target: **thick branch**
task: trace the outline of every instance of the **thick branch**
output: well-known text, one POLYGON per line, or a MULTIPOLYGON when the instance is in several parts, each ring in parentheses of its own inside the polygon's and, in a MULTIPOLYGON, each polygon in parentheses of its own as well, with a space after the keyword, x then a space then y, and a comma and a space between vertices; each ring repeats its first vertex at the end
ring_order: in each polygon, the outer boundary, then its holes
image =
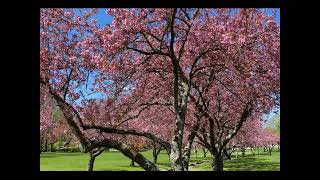
POLYGON ((158 167, 153 163, 144 157, 144 156, 137 152, 133 151, 126 145, 117 141, 116 141, 109 139, 103 139, 105 140, 97 141, 92 141, 93 148, 94 147, 106 147, 113 148, 118 150, 122 153, 127 157, 133 160, 138 164, 144 169, 147 171, 159 171, 158 167))
POLYGON ((176 59, 174 52, 174 41, 175 37, 174 26, 174 21, 177 9, 175 8, 174 8, 170 24, 170 32, 171 36, 170 41, 170 48, 171 58, 176 59))
POLYGON ((246 106, 234 130, 227 136, 223 142, 222 146, 220 147, 222 148, 236 135, 242 126, 242 125, 247 119, 251 114, 251 113, 253 109, 253 101, 249 101, 246 106))
POLYGON ((170 143, 169 143, 154 135, 150 133, 137 131, 135 130, 123 130, 109 127, 105 127, 93 125, 84 125, 81 127, 85 130, 90 129, 96 129, 100 131, 101 132, 107 133, 120 134, 128 134, 132 135, 141 136, 148 138, 158 143, 164 147, 169 150, 170 148, 170 143))
POLYGON ((82 123, 82 120, 80 116, 76 110, 68 103, 62 99, 59 95, 52 91, 51 87, 44 81, 41 79, 40 78, 40 83, 42 83, 46 85, 49 89, 49 92, 56 101, 64 116, 67 122, 71 129, 78 139, 83 147, 84 147, 84 152, 88 152, 88 149, 90 149, 90 142, 81 131, 80 129, 74 120, 74 116, 76 116, 80 123, 82 123))

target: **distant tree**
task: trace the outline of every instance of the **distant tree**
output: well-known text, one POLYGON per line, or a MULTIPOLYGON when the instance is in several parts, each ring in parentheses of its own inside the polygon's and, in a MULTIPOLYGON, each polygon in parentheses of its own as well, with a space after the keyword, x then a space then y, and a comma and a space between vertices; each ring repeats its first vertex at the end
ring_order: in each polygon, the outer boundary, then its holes
POLYGON ((266 129, 267 129, 271 132, 278 136, 280 136, 280 116, 281 115, 277 114, 276 115, 275 114, 269 122, 268 120, 268 123, 266 125, 266 129))

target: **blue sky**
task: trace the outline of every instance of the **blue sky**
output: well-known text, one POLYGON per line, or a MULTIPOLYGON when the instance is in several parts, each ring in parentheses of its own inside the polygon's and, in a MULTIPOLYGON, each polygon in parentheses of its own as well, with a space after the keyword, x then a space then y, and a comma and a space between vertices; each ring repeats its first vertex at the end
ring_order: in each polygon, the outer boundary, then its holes
MULTIPOLYGON (((93 18, 97 19, 97 23, 102 27, 106 25, 107 24, 111 24, 112 22, 112 16, 108 15, 106 12, 107 9, 105 8, 99 8, 98 13, 91 18, 93 18)), ((276 19, 275 19, 278 24, 280 23, 280 10, 279 8, 275 9, 277 10, 276 19)), ((264 119, 268 119, 268 120, 272 118, 275 114, 273 111, 271 112, 265 116, 264 115, 264 119)), ((98 92, 87 97, 85 98, 101 98, 101 94, 100 96, 98 92)), ((272 14, 273 8, 272 10, 271 8, 267 10, 267 14, 270 15, 272 14)), ((275 109, 279 111, 277 112, 280 113, 280 109, 275 109)), ((92 83, 89 83, 89 86, 92 84, 92 83)), ((87 87, 89 88, 91 87, 87 87)))
MULTIPOLYGON (((108 9, 104 8, 99 8, 98 14, 93 17, 94 18, 98 20, 99 25, 104 26, 107 24, 110 24, 112 21, 112 16, 108 15, 107 16, 106 10, 108 9)), ((280 10, 281 9, 277 8, 276 21, 278 23, 280 23, 280 10)), ((267 10, 267 14, 270 15, 272 14, 272 10, 274 10, 270 8, 270 9, 267 10)))
POLYGON ((103 8, 100 8, 97 15, 94 18, 98 20, 99 25, 104 26, 107 24, 111 24, 112 20, 112 16, 108 15, 106 12, 107 9, 103 8))

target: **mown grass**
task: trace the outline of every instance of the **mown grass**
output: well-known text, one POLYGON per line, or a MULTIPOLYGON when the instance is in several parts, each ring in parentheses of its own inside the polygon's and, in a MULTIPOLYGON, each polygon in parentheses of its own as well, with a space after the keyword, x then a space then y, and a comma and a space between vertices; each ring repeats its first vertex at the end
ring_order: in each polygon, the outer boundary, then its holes
MULTIPOLYGON (((276 150, 272 151, 272 156, 270 156, 265 152, 261 148, 259 156, 256 152, 256 156, 253 156, 250 151, 247 151, 245 157, 241 157, 241 153, 239 153, 237 158, 233 154, 233 158, 224 162, 224 170, 229 171, 280 171, 280 152, 276 150)), ((45 153, 40 153, 40 171, 85 171, 87 167, 89 156, 88 154, 80 153, 52 153, 49 152, 45 153)), ((111 151, 109 152, 105 152, 96 158, 94 166, 94 171, 144 171, 138 164, 135 164, 135 167, 130 166, 131 160, 123 155, 119 152, 115 151, 111 151)), ((205 159, 201 150, 197 152, 197 158, 194 152, 191 156, 190 164, 196 164, 196 165, 190 168, 191 171, 211 171, 212 169, 211 163, 212 163, 210 152, 205 159), (197 164, 195 163, 197 162, 201 164, 197 164)), ((162 151, 158 157, 158 165, 160 169, 166 170, 170 168, 169 158, 165 151, 162 151)), ((153 160, 152 155, 152 151, 146 151, 141 153, 151 161, 153 160)))

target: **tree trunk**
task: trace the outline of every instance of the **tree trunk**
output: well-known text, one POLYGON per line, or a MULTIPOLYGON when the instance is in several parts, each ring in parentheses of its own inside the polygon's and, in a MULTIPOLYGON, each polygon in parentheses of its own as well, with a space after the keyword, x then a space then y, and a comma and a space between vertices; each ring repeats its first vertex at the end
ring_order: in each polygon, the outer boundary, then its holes
POLYGON ((203 154, 204 159, 205 157, 206 159, 206 156, 207 152, 205 148, 202 148, 204 156, 203 154))
POLYGON ((259 156, 259 146, 257 149, 258 153, 259 156))
POLYGON ((48 144, 47 140, 45 140, 44 151, 45 152, 49 151, 48 150, 48 144))
POLYGON ((254 158, 255 156, 255 148, 251 148, 251 151, 254 158))
POLYGON ((157 164, 157 155, 152 156, 154 157, 153 163, 157 164))
POLYGON ((195 147, 194 152, 195 150, 196 160, 197 158, 197 149, 195 147))
POLYGON ((183 156, 183 165, 184 171, 188 171, 189 169, 189 164, 191 153, 192 141, 194 140, 190 141, 189 141, 187 145, 184 149, 183 156))
POLYGON ((156 147, 157 146, 154 146, 153 153, 153 163, 157 164, 155 163, 157 163, 157 158, 160 152, 161 152, 161 148, 162 148, 161 146, 158 150, 156 147))
POLYGON ((219 154, 218 152, 215 156, 214 154, 214 158, 213 171, 223 171, 223 160, 221 155, 221 151, 219 154))
POLYGON ((171 150, 170 157, 171 167, 173 171, 182 171, 184 170, 183 166, 182 155, 182 141, 184 126, 184 118, 179 115, 177 115, 176 118, 176 128, 174 131, 174 135, 171 142, 171 150))
POLYGON ((93 171, 94 162, 96 157, 100 155, 102 153, 103 153, 106 148, 104 147, 102 148, 94 149, 89 152, 90 156, 90 158, 88 164, 88 171, 93 171))
POLYGON ((156 151, 156 147, 154 145, 153 150, 153 163, 157 163, 157 158, 156 151))
POLYGON ((231 149, 230 153, 228 153, 230 157, 231 160, 232 158, 232 156, 234 152, 234 149, 231 149))
POLYGON ((130 165, 130 166, 134 167, 135 165, 134 164, 134 160, 132 158, 130 165))
MULTIPOLYGON (((197 121, 192 127, 190 133, 187 138, 187 144, 184 148, 183 153, 183 165, 184 171, 188 171, 189 169, 189 163, 191 154, 192 146, 193 142, 199 128, 200 124, 200 117, 196 115, 197 119, 197 121)), ((196 151, 196 148, 195 149, 196 151)))
POLYGON ((242 157, 245 157, 245 148, 243 148, 241 149, 242 153, 242 157))
POLYGON ((232 155, 228 154, 227 150, 223 150, 223 158, 226 160, 230 160, 231 158, 231 156, 232 155))
POLYGON ((50 143, 50 152, 53 152, 53 144, 55 143, 50 143))
POLYGON ((268 153, 271 157, 272 153, 273 146, 269 147, 268 148, 268 153))
POLYGON ((175 171, 184 171, 182 155, 182 142, 184 130, 185 122, 185 117, 187 109, 188 99, 190 92, 190 86, 180 77, 182 72, 180 70, 179 62, 177 58, 174 53, 174 47, 173 45, 175 36, 173 32, 174 22, 175 16, 177 9, 174 9, 171 19, 171 32, 170 53, 170 57, 172 61, 173 68, 174 82, 174 86, 173 91, 174 99, 175 121, 175 125, 174 134, 172 138, 171 145, 170 161, 172 170, 175 171))
POLYGON ((43 150, 44 143, 44 139, 43 136, 40 135, 40 153, 41 155, 41 151, 43 150))
POLYGON ((93 155, 91 151, 90 153, 90 158, 88 164, 88 171, 93 171, 93 169, 95 158, 96 156, 93 155))

